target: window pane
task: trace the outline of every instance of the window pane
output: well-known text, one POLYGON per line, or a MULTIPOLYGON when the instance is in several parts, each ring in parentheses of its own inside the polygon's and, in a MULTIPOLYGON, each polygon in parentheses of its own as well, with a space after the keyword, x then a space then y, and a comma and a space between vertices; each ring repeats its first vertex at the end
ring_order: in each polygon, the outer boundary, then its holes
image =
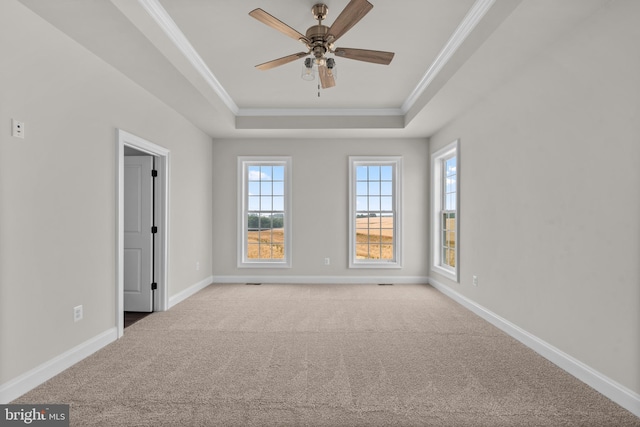
POLYGON ((275 244, 271 246, 272 252, 272 258, 277 259, 284 259, 284 245, 282 244, 275 244))
POLYGON ((259 219, 259 227, 261 231, 262 231, 260 236, 260 238, 263 238, 266 234, 270 233, 267 231, 263 231, 261 230, 267 230, 271 228, 271 217, 261 216, 259 219))
POLYGON ((380 166, 370 166, 368 167, 369 171, 369 175, 368 179, 371 181, 376 180, 380 180, 380 166))
POLYGON ((368 245, 366 244, 356 244, 356 258, 359 259, 364 259, 368 258, 369 255, 368 250, 368 245))
POLYGON ((261 199, 261 204, 260 209, 263 211, 271 211, 272 209, 272 198, 269 196, 263 196, 259 199, 261 199))
POLYGON ((393 190, 393 183, 391 182, 382 182, 381 185, 381 195, 385 195, 389 196, 393 194, 392 192, 393 190))
POLYGON ((391 197, 381 197, 381 210, 384 211, 393 211, 393 198, 391 197))
POLYGON ((260 197, 258 196, 250 196, 248 202, 248 210, 251 211, 258 211, 260 208, 260 197))
POLYGON ((259 166, 250 166, 247 168, 248 172, 248 180, 251 181, 256 181, 260 180, 261 175, 259 166))
POLYGON ((276 211, 284 211, 284 197, 280 196, 274 196, 273 199, 273 210, 276 211))
POLYGON ((260 183, 261 185, 261 195, 265 196, 273 194, 272 193, 272 185, 271 181, 264 181, 260 183))
POLYGON ((380 250, 381 256, 380 254, 381 259, 391 260, 394 259, 394 254, 393 245, 387 244, 383 244, 380 249, 382 250, 380 250))
POLYGON ((368 178, 367 167, 365 166, 357 166, 356 169, 356 179, 359 181, 366 181, 368 178))
MULTIPOLYGON (((394 229, 392 228, 382 228, 381 230, 381 234, 384 242, 391 243, 393 242, 394 233, 394 229)), ((392 222, 392 218, 384 218, 385 222, 381 225, 384 227, 387 225, 393 226, 392 222), (389 221, 388 223, 386 222, 389 221)))
POLYGON ((367 208, 371 211, 379 211, 380 209, 380 197, 376 196, 371 196, 368 198, 369 202, 369 208, 367 208))
POLYGON ((259 182, 251 181, 248 183, 248 187, 249 195, 259 195, 260 193, 260 184, 259 182))
POLYGON ((274 182, 273 185, 273 194, 275 195, 284 196, 284 182, 274 182))
POLYGON ((448 210, 456 210, 456 195, 457 194, 453 193, 451 194, 447 194, 446 198, 446 202, 445 209, 448 210))
POLYGON ((368 185, 369 191, 368 195, 379 195, 380 193, 380 184, 377 180, 376 182, 369 182, 369 187, 368 185))
POLYGON ((393 177, 393 167, 391 166, 382 166, 381 169, 381 179, 384 181, 392 181, 393 177))
POLYGON ((455 249, 456 243, 455 235, 455 231, 448 231, 446 237, 446 244, 449 248, 454 249, 455 249))
POLYGON ((359 211, 364 211, 368 210, 368 198, 366 197, 357 197, 356 200, 356 210, 359 211))
POLYGON ((258 243, 249 243, 247 246, 247 258, 252 259, 258 259, 259 257, 259 252, 260 254, 259 247, 260 247, 258 243))
POLYGON ((455 175, 446 178, 446 192, 449 193, 455 193, 456 191, 456 177, 455 175))
POLYGON ((356 185, 356 193, 358 196, 367 195, 368 193, 368 189, 367 182, 357 182, 356 185))
POLYGON ((452 157, 452 158, 446 160, 445 165, 445 172, 446 176, 448 176, 456 174, 456 157, 452 157))
POLYGON ((272 179, 275 181, 284 181, 284 166, 273 166, 273 174, 272 179))

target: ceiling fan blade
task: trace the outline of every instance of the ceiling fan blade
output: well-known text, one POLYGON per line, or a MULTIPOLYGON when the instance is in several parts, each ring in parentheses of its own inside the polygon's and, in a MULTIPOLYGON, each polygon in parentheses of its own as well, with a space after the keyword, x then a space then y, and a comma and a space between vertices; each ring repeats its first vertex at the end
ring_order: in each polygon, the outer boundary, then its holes
POLYGON ((276 67, 282 65, 292 62, 298 59, 309 55, 309 52, 301 52, 287 56, 274 60, 257 65, 256 64, 256 68, 263 70, 268 70, 276 67))
POLYGON ((326 65, 322 65, 318 67, 318 72, 322 88, 325 89, 336 86, 335 85, 335 79, 332 73, 331 75, 326 65))
POLYGON ((384 65, 388 65, 394 57, 394 53, 390 52, 371 50, 360 49, 344 48, 335 48, 334 54, 339 57, 384 65))
POLYGON ((374 6, 366 0, 351 0, 349 3, 336 19, 329 30, 328 35, 332 37, 331 41, 334 42, 342 36, 366 15, 374 6))
POLYGON ((261 22, 300 42, 306 43, 310 42, 305 36, 299 32, 273 16, 263 10, 264 9, 257 8, 248 14, 261 22))

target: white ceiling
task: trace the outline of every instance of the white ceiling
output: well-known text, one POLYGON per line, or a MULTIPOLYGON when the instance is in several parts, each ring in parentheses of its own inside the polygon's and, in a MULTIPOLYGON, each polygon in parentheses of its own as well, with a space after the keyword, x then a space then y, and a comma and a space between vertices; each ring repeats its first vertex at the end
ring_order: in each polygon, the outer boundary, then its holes
MULTIPOLYGON (((545 46, 604 4, 607 0, 369 0, 375 7, 335 44, 341 47, 393 51, 396 55, 389 66, 337 58, 338 76, 335 87, 318 92, 317 81, 310 82, 300 79, 303 59, 266 71, 257 70, 254 65, 306 50, 303 45, 254 19, 247 14, 256 7, 263 9, 302 33, 315 22, 310 11, 316 0, 93 0, 19 0, 26 6, 148 90, 213 137, 284 137, 309 136, 309 129, 323 129, 323 136, 427 137, 497 87, 534 56, 542 53, 545 46)), ((325 25, 330 25, 350 0, 325 0, 329 10, 325 25)))

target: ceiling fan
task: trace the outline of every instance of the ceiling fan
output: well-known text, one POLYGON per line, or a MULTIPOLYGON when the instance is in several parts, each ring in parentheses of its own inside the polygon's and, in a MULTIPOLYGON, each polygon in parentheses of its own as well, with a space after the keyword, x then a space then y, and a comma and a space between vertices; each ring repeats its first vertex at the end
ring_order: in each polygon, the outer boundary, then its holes
POLYGON ((292 38, 301 42, 307 47, 308 51, 297 53, 257 65, 256 68, 263 70, 268 70, 294 61, 298 59, 313 55, 305 60, 303 72, 303 78, 308 77, 313 78, 313 67, 317 68, 322 88, 329 88, 335 86, 335 59, 326 57, 327 54, 333 54, 338 57, 367 62, 388 65, 393 58, 394 53, 372 50, 334 47, 334 43, 365 16, 374 6, 366 0, 351 0, 330 27, 322 24, 328 12, 328 7, 323 3, 315 4, 312 8, 312 14, 319 24, 309 27, 304 35, 263 10, 258 8, 250 12, 250 16, 292 38))

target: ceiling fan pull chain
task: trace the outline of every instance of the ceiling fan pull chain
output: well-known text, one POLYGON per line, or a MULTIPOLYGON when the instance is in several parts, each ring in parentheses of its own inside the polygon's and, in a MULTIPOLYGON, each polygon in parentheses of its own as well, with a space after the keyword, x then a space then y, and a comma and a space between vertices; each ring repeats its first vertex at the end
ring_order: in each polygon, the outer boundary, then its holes
POLYGON ((320 97, 320 84, 318 84, 318 97, 320 97))

